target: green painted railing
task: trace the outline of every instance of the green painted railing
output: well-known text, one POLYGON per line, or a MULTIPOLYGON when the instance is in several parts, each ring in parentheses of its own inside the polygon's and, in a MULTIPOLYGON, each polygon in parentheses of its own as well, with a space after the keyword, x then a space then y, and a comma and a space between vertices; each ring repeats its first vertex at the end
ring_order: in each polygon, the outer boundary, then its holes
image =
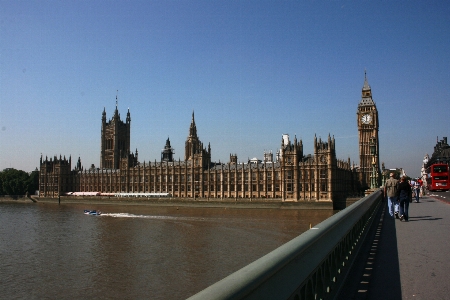
POLYGON ((188 300, 237 299, 329 299, 335 296, 345 278, 348 269, 375 216, 381 202, 381 190, 377 190, 371 194, 363 198, 273 251, 205 289, 197 294, 189 298, 188 300))

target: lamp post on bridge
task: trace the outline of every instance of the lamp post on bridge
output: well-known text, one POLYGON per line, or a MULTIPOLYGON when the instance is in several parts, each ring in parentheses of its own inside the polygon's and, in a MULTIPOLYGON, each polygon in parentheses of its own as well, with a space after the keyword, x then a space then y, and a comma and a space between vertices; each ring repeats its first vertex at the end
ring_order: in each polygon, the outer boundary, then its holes
POLYGON ((371 185, 370 187, 372 190, 376 188, 377 179, 376 164, 376 148, 375 137, 371 137, 370 140, 370 152, 372 156, 372 166, 371 185))

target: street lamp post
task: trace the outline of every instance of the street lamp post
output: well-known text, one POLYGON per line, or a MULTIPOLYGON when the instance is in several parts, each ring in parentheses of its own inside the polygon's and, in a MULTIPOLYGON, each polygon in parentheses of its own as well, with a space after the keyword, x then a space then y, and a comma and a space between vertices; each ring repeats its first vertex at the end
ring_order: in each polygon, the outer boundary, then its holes
POLYGON ((376 187, 377 176, 376 175, 376 167, 375 169, 376 163, 376 148, 375 137, 371 137, 370 140, 370 152, 372 156, 372 168, 371 185, 371 189, 375 189, 376 187))

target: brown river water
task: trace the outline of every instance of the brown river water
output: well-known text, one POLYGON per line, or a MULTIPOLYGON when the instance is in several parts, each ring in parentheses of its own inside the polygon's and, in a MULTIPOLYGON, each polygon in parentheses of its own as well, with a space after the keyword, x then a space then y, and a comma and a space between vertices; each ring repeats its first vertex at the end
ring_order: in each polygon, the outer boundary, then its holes
POLYGON ((0 203, 0 298, 6 299, 185 299, 282 245, 333 214, 332 210, 200 208, 196 207, 159 207, 140 205, 103 205, 36 203, 0 203), (83 214, 83 209, 96 209, 104 212, 100 217, 83 214))

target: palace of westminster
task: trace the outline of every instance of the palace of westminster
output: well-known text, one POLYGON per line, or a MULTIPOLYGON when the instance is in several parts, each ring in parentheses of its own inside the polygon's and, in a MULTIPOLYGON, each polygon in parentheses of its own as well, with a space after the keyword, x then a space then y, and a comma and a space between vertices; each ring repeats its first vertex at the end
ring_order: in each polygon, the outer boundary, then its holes
POLYGON ((237 155, 230 154, 229 163, 216 163, 211 160, 211 146, 204 147, 197 134, 197 130, 193 113, 188 135, 185 144, 184 160, 173 160, 174 152, 168 138, 162 151, 160 161, 142 162, 138 161, 138 150, 134 153, 130 152, 130 127, 131 119, 129 109, 125 121, 121 120, 117 105, 112 118, 107 120, 105 108, 102 114, 101 135, 100 168, 82 168, 80 157, 72 170, 71 157, 40 158, 39 185, 40 197, 55 197, 71 192, 98 192, 107 194, 120 193, 167 193, 176 198, 248 198, 248 200, 278 199, 282 201, 331 201, 342 200, 349 196, 358 195, 379 177, 378 111, 372 97, 371 89, 365 76, 361 99, 357 108, 357 123, 359 134, 359 145, 360 165, 356 167, 350 163, 350 159, 343 161, 336 158, 334 137, 329 136, 325 142, 314 136, 314 154, 303 154, 303 142, 295 137, 292 142, 287 134, 282 136, 280 148, 274 160, 272 153, 264 153, 263 160, 250 160, 246 163, 238 163, 237 155))

